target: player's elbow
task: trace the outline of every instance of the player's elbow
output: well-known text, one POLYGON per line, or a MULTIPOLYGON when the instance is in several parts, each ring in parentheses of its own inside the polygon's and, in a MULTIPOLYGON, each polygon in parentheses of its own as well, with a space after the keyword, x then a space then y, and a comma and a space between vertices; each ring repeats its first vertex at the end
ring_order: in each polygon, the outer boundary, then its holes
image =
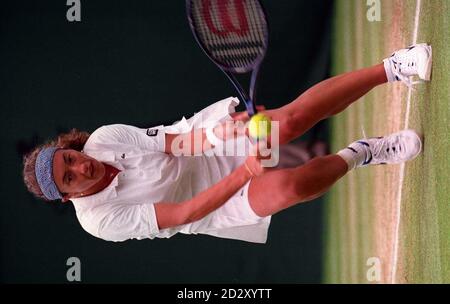
POLYGON ((186 201, 182 203, 181 202, 180 207, 179 220, 184 224, 188 224, 199 220, 203 218, 204 216, 203 212, 197 208, 195 208, 195 205, 193 201, 186 201))
POLYGON ((185 203, 163 202, 159 202, 154 205, 155 209, 158 226, 159 229, 163 229, 170 228, 182 225, 190 222, 190 216, 186 207, 185 203))
POLYGON ((155 210, 159 229, 162 229, 174 227, 191 223, 201 219, 210 212, 207 209, 201 208, 196 203, 195 199, 191 200, 185 201, 184 202, 176 203, 161 202, 155 204, 155 210))

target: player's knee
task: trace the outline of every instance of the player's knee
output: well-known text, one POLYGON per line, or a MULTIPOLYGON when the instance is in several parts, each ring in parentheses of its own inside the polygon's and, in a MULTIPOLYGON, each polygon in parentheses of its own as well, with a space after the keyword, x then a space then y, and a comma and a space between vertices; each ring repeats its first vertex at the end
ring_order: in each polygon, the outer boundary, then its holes
POLYGON ((303 111, 298 111, 296 112, 287 113, 283 119, 282 127, 281 125, 279 126, 283 128, 283 131, 287 133, 287 136, 293 139, 300 136, 306 132, 312 126, 311 121, 311 116, 303 111))
POLYGON ((295 168, 295 173, 296 177, 294 181, 293 185, 291 185, 292 189, 299 200, 303 202, 311 200, 317 198, 327 191, 321 186, 322 182, 321 177, 321 172, 326 169, 326 156, 324 157, 317 157, 311 160, 304 165, 299 167, 295 168))
POLYGON ((308 188, 308 184, 307 177, 301 175, 299 169, 298 171, 296 167, 292 169, 292 174, 290 179, 285 181, 283 187, 284 191, 283 198, 284 201, 295 202, 301 202, 306 201, 309 196, 310 196, 310 192, 308 188))
POLYGON ((283 190, 284 191, 280 192, 281 197, 279 199, 283 202, 293 202, 298 201, 299 196, 298 185, 298 176, 296 168, 286 168, 288 169, 283 169, 285 172, 284 178, 280 179, 279 182, 283 190))

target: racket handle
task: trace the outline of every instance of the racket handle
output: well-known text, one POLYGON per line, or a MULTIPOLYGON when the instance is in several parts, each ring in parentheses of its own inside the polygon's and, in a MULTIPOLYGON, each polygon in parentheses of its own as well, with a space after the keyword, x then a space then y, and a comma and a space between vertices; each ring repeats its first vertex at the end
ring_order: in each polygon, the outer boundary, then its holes
POLYGON ((255 106, 252 100, 246 100, 245 102, 247 110, 248 113, 250 118, 257 113, 256 107, 255 106))

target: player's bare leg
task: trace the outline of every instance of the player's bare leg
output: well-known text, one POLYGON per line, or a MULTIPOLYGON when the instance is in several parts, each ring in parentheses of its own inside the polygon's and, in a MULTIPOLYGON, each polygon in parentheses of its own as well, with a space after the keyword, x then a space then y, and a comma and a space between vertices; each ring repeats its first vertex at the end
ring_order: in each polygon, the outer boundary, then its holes
POLYGON ((264 111, 272 120, 279 121, 279 125, 280 135, 279 140, 280 144, 284 144, 303 134, 318 122, 342 111, 376 86, 388 82, 383 64, 380 64, 375 66, 339 75, 321 82, 306 91, 292 102, 278 109, 264 111))
POLYGON ((303 165, 295 168, 283 169, 273 169, 251 180, 248 194, 251 207, 259 216, 267 216, 276 213, 293 205, 314 199, 323 194, 339 179, 352 169, 369 165, 390 164, 396 164, 414 159, 420 153, 422 146, 421 138, 412 130, 404 130, 384 137, 363 139, 356 141, 336 154, 315 158, 303 165))
POLYGON ((339 155, 329 155, 322 157, 317 157, 302 166, 294 168, 272 170, 252 179, 250 183, 248 193, 250 205, 256 214, 260 216, 266 216, 274 214, 293 205, 314 199, 327 191, 337 180, 345 175, 348 170, 348 165, 339 155))
POLYGON ((375 87, 386 82, 403 81, 406 85, 410 86, 415 83, 410 80, 409 76, 417 76, 421 79, 426 81, 430 80, 432 63, 432 51, 431 46, 424 44, 418 44, 397 51, 383 61, 383 63, 367 68, 343 74, 323 81, 308 90, 292 102, 278 109, 270 110, 265 112, 273 120, 279 121, 280 125, 280 144, 284 144, 301 135, 318 122, 342 111, 365 94, 375 87))

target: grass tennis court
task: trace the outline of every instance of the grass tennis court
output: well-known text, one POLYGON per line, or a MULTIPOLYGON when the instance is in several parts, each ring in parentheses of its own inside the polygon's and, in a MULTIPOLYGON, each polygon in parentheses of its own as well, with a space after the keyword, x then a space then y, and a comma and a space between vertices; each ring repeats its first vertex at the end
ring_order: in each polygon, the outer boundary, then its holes
POLYGON ((433 65, 432 82, 425 84, 418 84, 411 90, 402 83, 385 85, 377 88, 331 121, 331 149, 334 153, 365 134, 369 137, 383 135, 409 128, 415 129, 424 136, 423 153, 412 162, 402 165, 381 166, 355 170, 337 183, 327 195, 325 218, 324 282, 331 283, 450 283, 450 157, 447 152, 450 148, 450 48, 450 0, 427 0, 379 1, 381 8, 381 21, 369 22, 366 16, 369 7, 366 0, 337 0, 333 25, 333 75, 378 63, 397 49, 405 47, 413 43, 427 42, 433 46, 433 65), (368 281, 367 274, 374 264, 367 264, 369 258, 376 258, 380 267, 380 281, 368 281))

